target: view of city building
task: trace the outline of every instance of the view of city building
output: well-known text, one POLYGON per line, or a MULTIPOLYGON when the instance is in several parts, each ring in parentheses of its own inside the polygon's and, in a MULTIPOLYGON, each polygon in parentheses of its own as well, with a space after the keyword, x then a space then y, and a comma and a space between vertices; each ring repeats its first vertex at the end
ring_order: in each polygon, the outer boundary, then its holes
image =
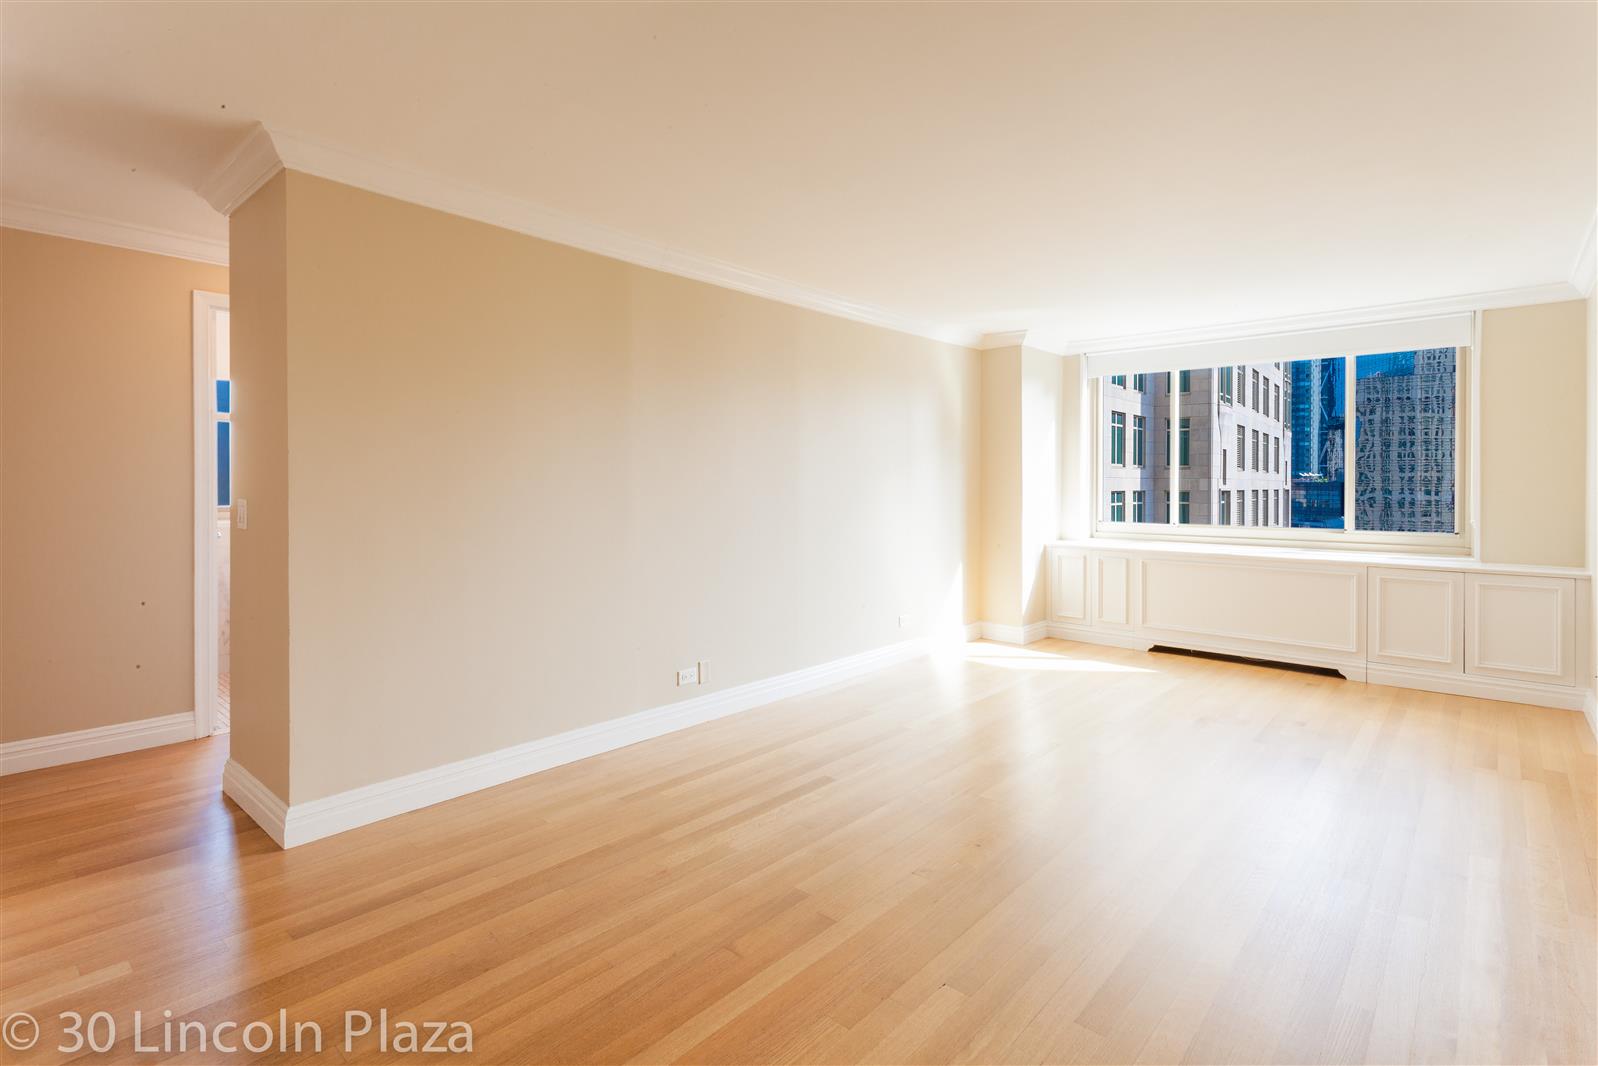
POLYGON ((1103 390, 1106 444, 1103 456, 1101 521, 1280 527, 1288 524, 1291 443, 1286 414, 1290 404, 1290 390, 1281 364, 1269 363, 1106 378, 1103 390))
POLYGON ((1343 529, 1347 523, 1347 391, 1353 363, 1355 434, 1354 529, 1390 532, 1454 532, 1455 524, 1456 349, 1438 349, 1106 377, 1102 383, 1101 522, 1343 529))

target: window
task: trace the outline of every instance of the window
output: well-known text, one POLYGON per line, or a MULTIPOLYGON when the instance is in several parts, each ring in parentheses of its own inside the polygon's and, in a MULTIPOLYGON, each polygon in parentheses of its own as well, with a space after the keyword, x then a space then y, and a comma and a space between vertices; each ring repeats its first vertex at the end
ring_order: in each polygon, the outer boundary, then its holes
POLYGON ((1466 364, 1463 348, 1442 347, 1285 361, 1275 370, 1271 361, 1121 375, 1148 392, 1118 391, 1113 374, 1100 377, 1099 409, 1110 439, 1100 441, 1096 518, 1113 521, 1203 528, 1264 527, 1284 531, 1281 540, 1333 542, 1343 537, 1381 545, 1458 546, 1456 530, 1465 486, 1462 468, 1460 377, 1466 364))
POLYGON ((1455 527, 1456 348, 1442 348, 1359 356, 1355 362, 1355 529, 1393 532, 1454 533, 1455 527))
POLYGON ((1292 527, 1337 530, 1345 529, 1344 425, 1346 414, 1346 360, 1341 358, 1289 361, 1286 371, 1292 405, 1287 417, 1290 428, 1290 504, 1287 524, 1292 527))
POLYGON ((231 445, 231 382, 227 379, 216 379, 215 384, 216 455, 217 507, 229 507, 231 503, 232 450, 231 445))
POLYGON ((1137 374, 1132 376, 1131 388, 1135 391, 1142 392, 1147 392, 1147 374, 1137 374))
POLYGON ((1125 511, 1126 505, 1126 491, 1118 490, 1112 492, 1110 496, 1110 521, 1115 522, 1124 522, 1126 517, 1125 511))
POLYGON ((1110 383, 1118 387, 1125 388, 1127 383, 1126 375, 1115 375, 1110 377, 1110 383))

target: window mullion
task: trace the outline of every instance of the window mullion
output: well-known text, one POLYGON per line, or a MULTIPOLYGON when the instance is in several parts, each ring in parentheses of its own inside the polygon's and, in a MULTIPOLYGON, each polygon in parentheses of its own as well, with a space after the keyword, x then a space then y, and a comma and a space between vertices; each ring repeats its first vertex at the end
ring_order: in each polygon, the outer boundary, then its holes
POLYGON ((1181 466, 1181 421, 1182 407, 1180 381, 1180 371, 1170 374, 1171 390, 1171 430, 1169 475, 1170 473, 1170 502, 1167 508, 1167 523, 1173 526, 1177 525, 1180 512, 1181 466))

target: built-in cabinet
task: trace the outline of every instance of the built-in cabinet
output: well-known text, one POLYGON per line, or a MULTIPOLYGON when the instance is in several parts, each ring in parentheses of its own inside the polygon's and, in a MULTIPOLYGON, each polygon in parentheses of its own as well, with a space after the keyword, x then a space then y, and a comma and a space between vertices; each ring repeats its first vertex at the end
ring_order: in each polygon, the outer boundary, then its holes
POLYGON ((1464 672, 1464 575, 1450 571, 1372 567, 1367 569, 1368 623, 1370 642, 1367 658, 1371 662, 1456 674, 1464 672))
POLYGON ((1465 576, 1465 670, 1474 675, 1571 686, 1576 682, 1576 582, 1572 579, 1506 574, 1470 574, 1465 576))
POLYGON ((1330 667, 1355 680, 1564 707, 1581 707, 1585 692, 1590 577, 1581 570, 1497 567, 1462 559, 1299 551, 1091 540, 1059 543, 1048 548, 1050 603, 1048 635, 1133 647, 1167 645, 1330 667))

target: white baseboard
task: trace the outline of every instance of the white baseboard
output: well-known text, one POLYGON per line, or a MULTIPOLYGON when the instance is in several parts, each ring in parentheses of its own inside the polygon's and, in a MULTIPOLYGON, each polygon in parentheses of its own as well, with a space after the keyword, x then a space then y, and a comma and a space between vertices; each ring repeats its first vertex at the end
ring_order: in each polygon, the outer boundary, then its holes
POLYGON ((195 718, 191 711, 175 714, 0 744, 0 776, 113 755, 194 739, 195 718))
POLYGON ((1445 674, 1355 660, 1329 659, 1289 654, 1266 653, 1260 649, 1231 644, 1224 641, 1184 639, 1161 640, 1133 632, 1049 622, 1047 635, 1062 639, 1145 651, 1156 644, 1251 658, 1272 658, 1283 661, 1338 670, 1347 680, 1555 708, 1580 710, 1594 707, 1591 693, 1567 686, 1484 678, 1460 674, 1445 674))
POLYGON ((283 847, 290 848, 559 766, 831 685, 925 653, 931 641, 917 638, 759 681, 689 699, 306 802, 287 805, 231 760, 224 773, 224 790, 283 847))
POLYGON ((979 623, 981 638, 1009 644, 1022 645, 1033 643, 1047 636, 1047 623, 1039 622, 1022 625, 1009 625, 984 621, 979 623))
POLYGON ((1074 625, 1066 623, 1046 623, 1046 635, 1053 638, 1144 651, 1152 647, 1154 642, 1131 632, 1074 625))
POLYGON ((1368 666, 1366 680, 1372 684, 1390 685, 1500 701, 1582 711, 1586 696, 1586 691, 1569 686, 1544 684, 1503 679, 1491 679, 1461 674, 1441 674, 1390 665, 1372 663, 1368 666))
POLYGON ((237 762, 230 759, 223 769, 222 792, 234 801, 281 847, 285 847, 288 808, 286 803, 237 762))

